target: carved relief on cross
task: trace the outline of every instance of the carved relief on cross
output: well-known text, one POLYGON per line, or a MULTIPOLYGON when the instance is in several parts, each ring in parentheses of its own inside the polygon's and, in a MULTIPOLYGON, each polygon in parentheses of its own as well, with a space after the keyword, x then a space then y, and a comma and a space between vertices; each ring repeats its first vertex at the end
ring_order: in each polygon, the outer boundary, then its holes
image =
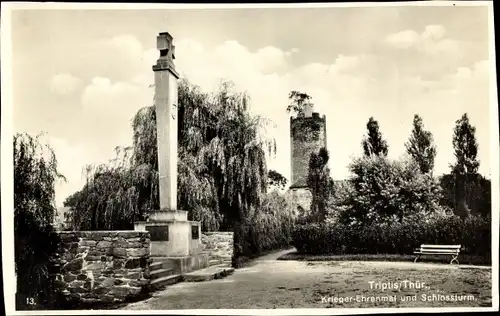
POLYGON ((172 62, 175 58, 175 47, 173 44, 173 39, 171 35, 167 32, 163 33, 159 33, 161 34, 157 37, 157 48, 160 52, 160 59, 166 59, 172 62))

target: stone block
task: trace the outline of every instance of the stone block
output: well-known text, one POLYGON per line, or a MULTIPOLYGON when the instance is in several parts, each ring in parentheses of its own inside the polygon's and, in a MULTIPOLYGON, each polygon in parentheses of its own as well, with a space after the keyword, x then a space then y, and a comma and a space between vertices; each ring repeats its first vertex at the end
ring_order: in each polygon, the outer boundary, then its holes
POLYGON ((115 278, 110 277, 108 278, 107 278, 101 282, 101 287, 106 288, 112 287, 115 283, 115 278))
POLYGON ((113 248, 112 253, 112 255, 118 258, 126 258, 127 256, 127 250, 124 248, 113 248))
POLYGON ((64 276, 64 281, 68 283, 69 283, 77 279, 77 276, 72 274, 68 272, 64 276))
POLYGON ((136 279, 140 279, 141 275, 141 272, 130 272, 128 273, 127 273, 126 277, 129 279, 135 280, 136 279))
POLYGON ((124 299, 132 295, 136 295, 140 293, 141 289, 137 287, 123 286, 115 286, 109 291, 109 295, 119 299, 124 299))
POLYGON ((98 298, 82 298, 82 303, 88 304, 92 304, 98 302, 98 298))
POLYGON ((134 268, 130 269, 126 269, 126 272, 141 272, 145 269, 141 268, 134 268))
POLYGON ((83 240, 80 242, 80 246, 94 246, 98 243, 94 240, 83 240))
POLYGON ((99 256, 87 255, 85 258, 85 260, 90 261, 101 261, 101 256, 99 256))
POLYGON ((130 286, 135 287, 142 287, 148 285, 150 281, 147 279, 139 279, 137 280, 131 280, 129 283, 130 286))
POLYGON ((88 251, 86 253, 87 255, 94 256, 99 256, 101 255, 101 251, 99 250, 95 247, 90 247, 88 251))
POLYGON ((94 288, 93 288, 92 292, 97 295, 102 296, 108 293, 110 289, 109 287, 101 285, 101 284, 98 285, 94 284, 94 288))
POLYGON ((121 231, 123 232, 118 232, 117 235, 119 237, 130 238, 139 237, 141 236, 141 232, 131 231, 121 231))
POLYGON ((136 258, 132 259, 130 259, 126 261, 124 267, 127 269, 132 269, 139 268, 140 266, 140 259, 136 258))
POLYGON ((101 238, 107 237, 108 236, 112 236, 114 233, 114 231, 80 231, 79 233, 82 238, 86 238, 95 240, 101 238))
POLYGON ((128 248, 139 248, 143 247, 143 243, 136 241, 138 242, 132 242, 125 240, 121 241, 119 241, 115 243, 116 248, 117 247, 128 248))
POLYGON ((98 242, 96 247, 99 249, 105 249, 110 248, 113 244, 113 242, 109 241, 103 241, 105 240, 98 242))
POLYGON ((83 261, 83 259, 81 258, 77 258, 69 262, 63 266, 62 271, 77 271, 82 269, 83 261))
POLYGON ((77 253, 84 253, 88 251, 89 251, 90 247, 86 246, 81 246, 77 249, 77 253))
POLYGON ((111 303, 117 301, 113 296, 109 295, 105 295, 101 297, 102 302, 109 303, 111 303))
POLYGON ((94 235, 93 240, 94 240, 98 242, 104 240, 104 236, 106 235, 100 234, 95 236, 94 235))
POLYGON ((149 249, 143 248, 127 248, 127 255, 131 257, 143 257, 147 255, 149 255, 149 249))

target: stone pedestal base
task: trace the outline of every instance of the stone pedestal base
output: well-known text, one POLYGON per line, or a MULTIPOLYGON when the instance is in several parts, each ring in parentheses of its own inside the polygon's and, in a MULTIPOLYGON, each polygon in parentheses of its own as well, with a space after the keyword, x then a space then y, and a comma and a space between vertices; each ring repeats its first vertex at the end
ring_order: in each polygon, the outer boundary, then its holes
POLYGON ((148 231, 150 234, 150 257, 185 257, 197 255, 202 252, 201 231, 201 226, 199 222, 191 221, 187 221, 187 211, 169 211, 167 212, 154 212, 154 217, 148 221, 135 222, 134 227, 134 231, 148 231))

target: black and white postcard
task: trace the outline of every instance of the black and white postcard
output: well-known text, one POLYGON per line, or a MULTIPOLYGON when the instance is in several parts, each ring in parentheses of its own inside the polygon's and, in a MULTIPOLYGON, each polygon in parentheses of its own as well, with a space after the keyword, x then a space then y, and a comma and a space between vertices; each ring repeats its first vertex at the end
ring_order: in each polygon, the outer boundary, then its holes
POLYGON ((2 268, 6 315, 131 314, 296 315, 384 313, 498 311, 499 146, 493 1, 422 1, 412 2, 289 4, 158 4, 4 3, 1 10, 2 158, 2 268))

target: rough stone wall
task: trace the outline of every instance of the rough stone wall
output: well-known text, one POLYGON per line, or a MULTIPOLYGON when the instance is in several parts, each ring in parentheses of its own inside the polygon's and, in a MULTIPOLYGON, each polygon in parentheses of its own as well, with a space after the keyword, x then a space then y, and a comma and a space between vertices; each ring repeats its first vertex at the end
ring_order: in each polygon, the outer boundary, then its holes
POLYGON ((61 239, 59 249, 55 256, 53 269, 58 288, 68 300, 84 303, 109 302, 122 302, 139 294, 144 290, 148 290, 150 282, 150 237, 148 232, 126 231, 74 231, 70 232, 57 232, 61 239))
POLYGON ((310 155, 314 152, 318 152, 323 147, 327 147, 326 132, 326 116, 320 117, 318 113, 313 113, 313 116, 309 117, 303 117, 291 118, 290 124, 291 146, 291 162, 292 168, 291 183, 291 187, 306 187, 310 155), (316 131, 310 126, 314 126, 318 127, 316 131))
POLYGON ((209 254, 209 261, 217 261, 220 263, 231 262, 233 254, 233 232, 203 232, 201 238, 202 243, 204 248, 203 252, 209 254))

